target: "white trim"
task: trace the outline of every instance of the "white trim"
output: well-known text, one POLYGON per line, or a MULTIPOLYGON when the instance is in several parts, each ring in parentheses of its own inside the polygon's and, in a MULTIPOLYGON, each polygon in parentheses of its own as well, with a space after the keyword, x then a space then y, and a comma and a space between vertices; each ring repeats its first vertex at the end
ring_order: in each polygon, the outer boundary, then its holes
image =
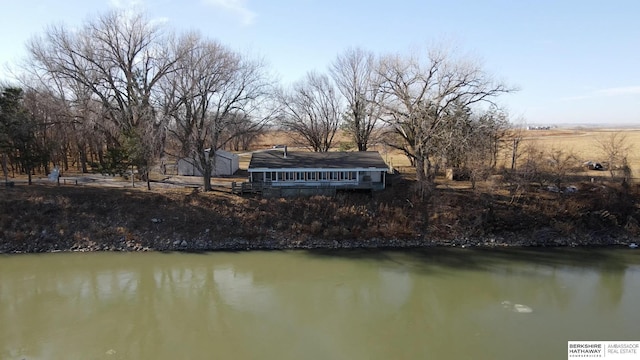
POLYGON ((330 172, 334 171, 338 172, 345 171, 380 171, 387 172, 389 168, 376 168, 371 167, 367 168, 252 168, 248 169, 248 172, 330 172))
POLYGON ((386 175, 387 169, 377 168, 308 168, 282 169, 253 169, 249 173, 249 177, 252 182, 264 182, 276 187, 293 187, 297 186, 318 187, 339 187, 343 188, 356 187, 368 184, 382 184, 382 188, 386 188, 386 175), (362 175, 375 176, 378 181, 362 181, 362 175), (253 174, 261 174, 258 176, 253 174))

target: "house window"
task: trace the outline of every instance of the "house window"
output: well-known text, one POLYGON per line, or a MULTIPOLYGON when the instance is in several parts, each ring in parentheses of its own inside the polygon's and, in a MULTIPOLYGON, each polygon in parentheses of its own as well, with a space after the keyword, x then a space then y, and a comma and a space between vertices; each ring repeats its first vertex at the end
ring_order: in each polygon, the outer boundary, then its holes
POLYGON ((326 172, 321 172, 319 173, 320 175, 320 179, 323 180, 328 180, 328 173, 326 172))
POLYGON ((278 173, 276 172, 267 172, 266 175, 266 181, 277 181, 278 179, 278 173))
POLYGON ((277 180, 280 181, 284 181, 284 174, 286 174, 282 172, 278 172, 277 175, 277 180))
POLYGON ((304 173, 302 172, 297 172, 296 175, 296 181, 304 181, 304 173))
POLYGON ((340 178, 338 179, 344 181, 355 180, 357 179, 356 172, 350 171, 345 171, 339 173, 340 178))

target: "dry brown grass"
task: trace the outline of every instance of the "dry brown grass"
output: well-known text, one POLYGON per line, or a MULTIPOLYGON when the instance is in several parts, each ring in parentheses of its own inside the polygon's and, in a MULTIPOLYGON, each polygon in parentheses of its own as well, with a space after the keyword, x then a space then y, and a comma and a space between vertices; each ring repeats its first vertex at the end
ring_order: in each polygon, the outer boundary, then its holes
MULTIPOLYGON (((598 142, 606 139, 615 133, 621 132, 625 135, 627 144, 631 146, 631 150, 627 157, 635 179, 640 179, 640 145, 635 145, 640 143, 640 129, 556 129, 554 130, 538 130, 524 131, 524 137, 519 149, 523 149, 530 145, 534 146, 542 152, 561 149, 566 152, 570 152, 574 154, 580 162, 593 161, 602 162, 607 161, 598 142)), ((591 171, 587 174, 592 177, 604 177, 609 176, 608 172, 597 172, 591 171)), ((509 161, 510 149, 506 149, 504 154, 505 164, 509 161)))

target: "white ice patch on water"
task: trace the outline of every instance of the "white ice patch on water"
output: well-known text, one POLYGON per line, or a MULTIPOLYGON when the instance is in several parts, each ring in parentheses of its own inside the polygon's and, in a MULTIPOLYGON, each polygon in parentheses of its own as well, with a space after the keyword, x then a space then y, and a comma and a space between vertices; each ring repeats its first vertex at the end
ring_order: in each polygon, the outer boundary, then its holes
POLYGON ((514 304, 509 301, 502 301, 501 303, 503 307, 504 308, 510 311, 512 311, 518 313, 532 313, 533 309, 530 307, 526 305, 520 304, 514 304))
POLYGON ((520 304, 514 304, 513 309, 513 311, 520 313, 529 313, 533 312, 532 308, 528 306, 520 304))

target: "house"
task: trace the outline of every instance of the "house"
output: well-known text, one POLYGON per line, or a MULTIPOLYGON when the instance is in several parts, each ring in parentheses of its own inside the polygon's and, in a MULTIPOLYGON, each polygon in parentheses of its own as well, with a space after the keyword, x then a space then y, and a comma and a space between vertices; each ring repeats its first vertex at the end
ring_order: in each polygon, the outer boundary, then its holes
POLYGON ((288 152, 285 147, 281 149, 253 153, 248 169, 250 183, 266 185, 271 188, 305 188, 360 189, 381 190, 385 188, 386 174, 389 168, 378 152, 373 151, 359 152, 288 152))
MULTIPOLYGON (((239 169, 239 155, 222 150, 216 150, 215 168, 212 173, 212 176, 219 176, 232 175, 239 169)), ((177 161, 178 175, 195 176, 202 176, 202 174, 194 164, 194 160, 189 158, 182 158, 177 161)))

